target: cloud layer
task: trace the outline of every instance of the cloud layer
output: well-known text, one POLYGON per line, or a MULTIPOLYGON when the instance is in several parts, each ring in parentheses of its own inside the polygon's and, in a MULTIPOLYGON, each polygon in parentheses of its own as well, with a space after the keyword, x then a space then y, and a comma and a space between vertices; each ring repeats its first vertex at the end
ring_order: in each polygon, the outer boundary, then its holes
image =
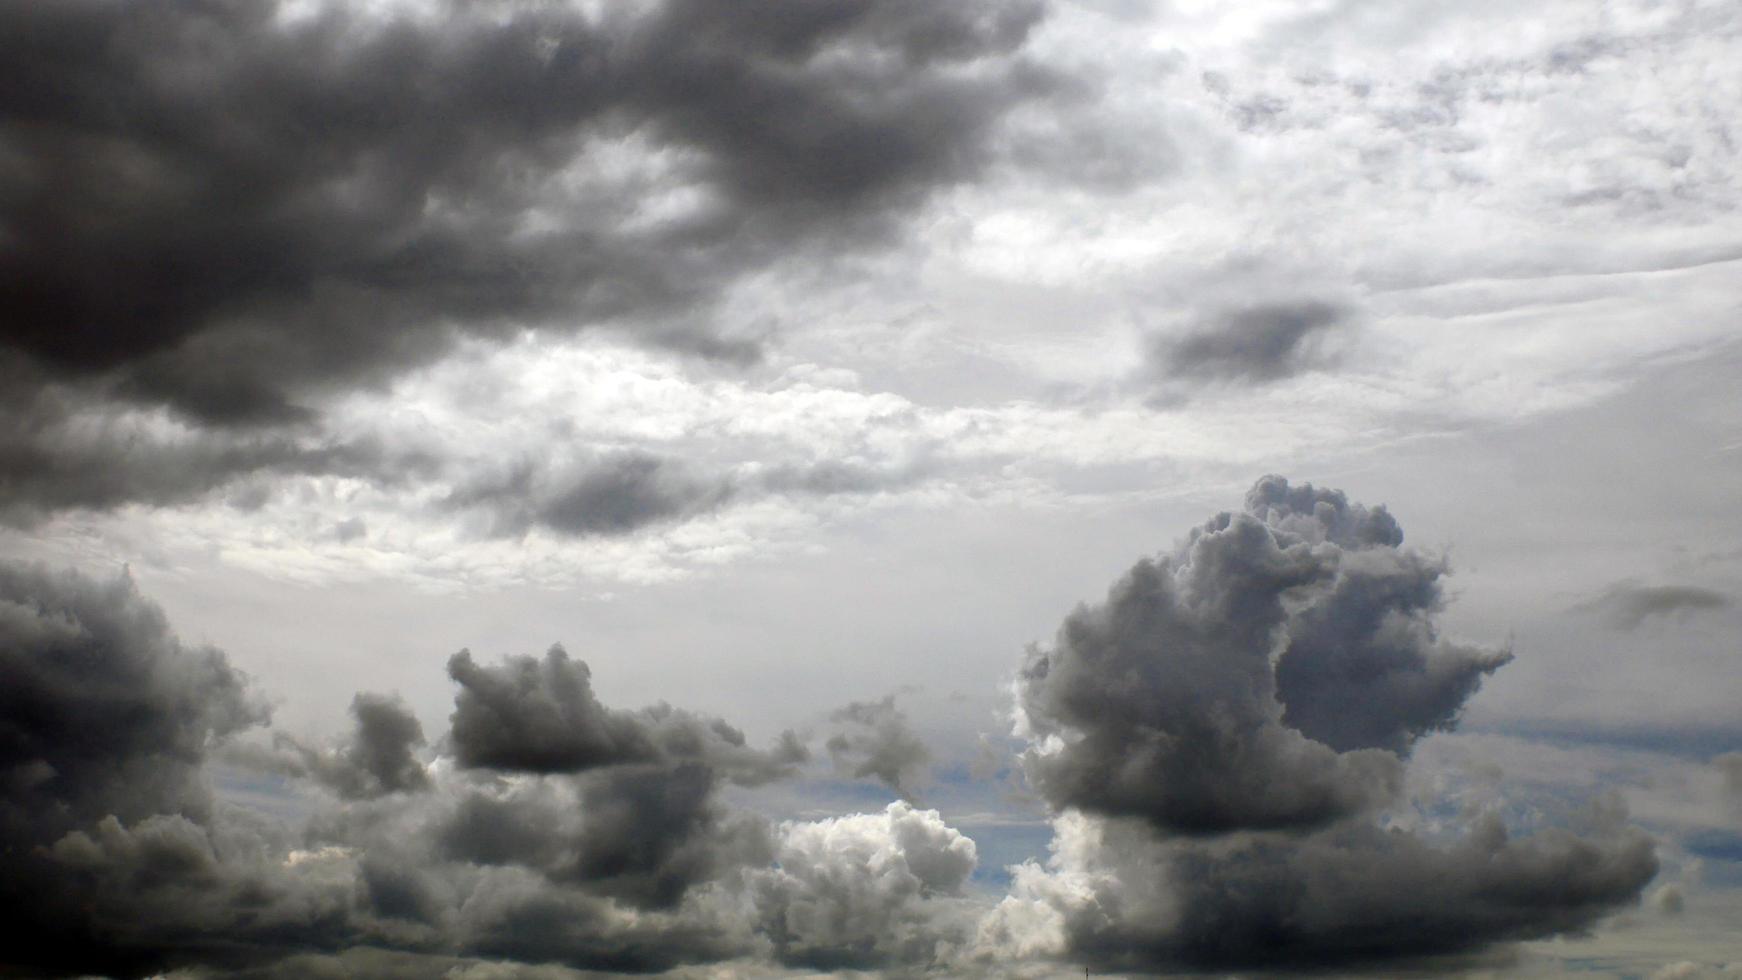
MULTIPOLYGON (((1017 53, 1042 11, 1037 4, 774 3, 745 18, 683 0, 594 11, 540 3, 450 4, 366 12, 338 4, 0 3, 0 136, 10 148, 0 171, 1 370, 9 380, 0 443, 10 461, 3 505, 41 510, 191 499, 239 475, 266 469, 324 473, 345 441, 319 435, 323 402, 441 357, 461 338, 505 339, 527 329, 563 332, 612 324, 654 344, 727 360, 754 359, 755 342, 728 336, 698 311, 746 273, 879 240, 934 190, 973 176, 989 159, 988 133, 1007 110, 1049 86, 1017 53), (127 424, 129 413, 160 407, 187 429, 194 466, 113 468, 99 478, 66 437, 127 424)), ((596 530, 623 520, 580 515, 556 499, 549 520, 596 530)))

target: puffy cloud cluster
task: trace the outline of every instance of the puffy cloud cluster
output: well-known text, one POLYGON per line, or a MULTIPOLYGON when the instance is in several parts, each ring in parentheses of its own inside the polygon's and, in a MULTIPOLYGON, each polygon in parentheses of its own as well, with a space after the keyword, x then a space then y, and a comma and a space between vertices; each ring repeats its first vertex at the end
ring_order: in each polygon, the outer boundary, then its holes
POLYGON ((242 975, 293 961, 330 963, 361 946, 405 954, 413 965, 487 958, 637 973, 752 956, 796 963, 924 964, 961 944, 969 922, 960 891, 975 861, 974 845, 932 813, 897 804, 881 814, 778 825, 724 803, 720 790, 791 776, 808 752, 790 732, 762 750, 727 723, 660 704, 633 712, 609 708, 593 695, 588 668, 561 650, 481 665, 463 650, 448 662, 458 689, 451 727, 432 757, 416 716, 396 698, 360 694, 352 702, 354 731, 331 746, 308 745, 280 736, 269 749, 225 740, 268 720, 219 650, 186 648, 125 576, 111 583, 0 565, 1 765, 0 908, 40 942, 7 951, 8 965, 58 975, 141 976, 175 966, 242 975), (305 827, 291 827, 213 798, 202 767, 215 750, 228 762, 300 779, 323 790, 305 827))
POLYGON ((1383 810, 1397 800, 1409 747, 1425 733, 1449 727, 1482 678, 1510 660, 1510 652, 1450 643, 1439 636, 1432 619, 1442 604, 1443 563, 1402 548, 1403 532, 1387 510, 1350 503, 1343 494, 1266 476, 1253 487, 1240 514, 1222 513, 1195 530, 1171 553, 1141 561, 1114 586, 1105 603, 1072 612, 1051 647, 1033 649, 1017 681, 1019 733, 1031 739, 1023 760, 1032 782, 1061 815, 1051 864, 1019 868, 1012 895, 987 922, 980 940, 990 948, 1041 948, 1105 968, 1137 970, 1324 966, 1473 951, 1498 942, 1575 930, 1635 898, 1658 868, 1649 841, 1609 813, 1586 837, 1555 829, 1513 840, 1496 817, 1483 816, 1447 847, 1385 823, 1383 810))
POLYGON ((883 812, 783 825, 775 858, 777 867, 756 873, 752 884, 762 927, 773 944, 775 958, 787 965, 820 969, 858 969, 949 962, 969 934, 971 905, 946 901, 959 896, 978 859, 974 842, 943 823, 937 811, 917 810, 905 802, 894 802, 883 812))

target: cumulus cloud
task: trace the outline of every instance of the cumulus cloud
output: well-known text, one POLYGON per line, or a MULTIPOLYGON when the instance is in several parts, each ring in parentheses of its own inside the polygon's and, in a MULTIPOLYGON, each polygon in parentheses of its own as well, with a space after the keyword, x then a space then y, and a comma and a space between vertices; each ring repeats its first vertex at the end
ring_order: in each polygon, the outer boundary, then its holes
POLYGON ((0 908, 13 927, 34 941, 7 951, 14 964, 57 972, 126 972, 158 961, 164 945, 181 942, 202 911, 224 911, 231 879, 220 854, 232 855, 246 868, 247 845, 212 832, 218 814, 201 769, 207 753, 220 739, 266 721, 266 712, 220 650, 182 645, 158 608, 140 596, 127 574, 107 581, 0 563, 0 794, 0 908))
MULTIPOLYGON (((975 175, 990 156, 989 135, 1008 109, 1048 88, 1020 51, 1042 9, 1038 3, 915 4, 901 0, 764 4, 756 16, 724 16, 710 4, 679 0, 587 11, 573 5, 448 3, 366 11, 342 4, 0 3, 0 137, 10 149, 0 167, 1 369, 13 383, 6 437, 15 454, 35 455, 35 481, 76 478, 80 457, 60 458, 56 441, 30 438, 43 415, 31 392, 115 405, 166 406, 198 431, 318 425, 322 399, 440 357, 458 337, 503 338, 519 330, 616 324, 656 343, 728 360, 756 357, 755 344, 724 335, 694 313, 747 271, 880 238, 934 190, 975 175)), ((104 492, 28 497, 37 506, 92 506, 194 493, 250 468, 234 454, 176 477, 124 469, 107 475, 104 492)), ((268 462, 291 469, 322 465, 279 447, 268 462)))
POLYGON ((909 729, 907 715, 896 706, 894 694, 877 701, 853 702, 831 713, 828 720, 836 729, 824 744, 836 769, 857 779, 873 778, 907 798, 928 777, 931 754, 924 742, 909 729))
POLYGON ((429 788, 428 774, 415 752, 426 743, 420 722, 402 700, 360 692, 350 705, 356 728, 347 743, 335 749, 323 750, 303 746, 287 739, 304 773, 347 799, 366 798, 397 792, 409 792, 429 788))
MULTIPOLYGON (((1308 828, 1354 814, 1390 800, 1400 785, 1402 768, 1394 754, 1369 747, 1340 752, 1284 723, 1272 659, 1292 612, 1335 590, 1346 555, 1365 550, 1354 541, 1384 525, 1373 514, 1356 517, 1327 508, 1324 514, 1278 512, 1275 525, 1252 513, 1222 514, 1197 529, 1171 554, 1141 561, 1113 587, 1104 605, 1080 608, 1067 618, 1051 647, 1032 650, 1017 679, 1019 731, 1033 740, 1023 762, 1035 786, 1057 807, 1078 807, 1107 815, 1140 817, 1169 832, 1210 834, 1245 828, 1308 828), (1354 539, 1336 521, 1352 519, 1361 531, 1354 539)), ((1394 541, 1364 547, 1395 549, 1394 541)))
POLYGON ((706 718, 662 704, 634 712, 603 707, 591 689, 591 672, 584 662, 574 660, 557 644, 542 659, 525 656, 506 657, 496 666, 479 666, 465 649, 449 659, 448 674, 459 686, 450 739, 455 760, 460 766, 530 773, 570 773, 614 765, 659 762, 705 761, 741 784, 752 785, 791 774, 791 768, 808 756, 794 734, 784 733, 774 748, 766 751, 749 748, 743 733, 719 718, 706 718))
POLYGON ((1481 951, 1492 944, 1577 930, 1636 898, 1658 869, 1650 841, 1612 809, 1596 811, 1584 836, 1553 828, 1515 839, 1495 815, 1480 816, 1449 846, 1384 822, 1414 740, 1450 725, 1483 677, 1512 659, 1509 652, 1445 642, 1434 627, 1444 564, 1402 548, 1403 531, 1386 509, 1353 504, 1341 493, 1266 476, 1248 494, 1243 513, 1213 517, 1169 553, 1140 562, 1115 585, 1104 603, 1073 611, 1051 646, 1032 650, 1016 682, 1019 733, 1031 741, 1023 760, 1031 781, 1060 814, 1050 863, 1019 868, 1011 895, 981 928, 983 948, 1061 954, 1098 968, 1131 971, 1322 967, 1481 951))
POLYGON ((1579 605, 1576 609, 1596 614, 1615 629, 1634 631, 1653 619, 1669 619, 1727 609, 1735 603, 1732 596, 1705 587, 1684 585, 1646 585, 1635 582, 1621 582, 1610 587, 1598 596, 1579 605))
POLYGON ((112 815, 127 821, 157 814, 204 815, 211 805, 200 769, 206 751, 217 739, 266 721, 266 709, 248 692, 245 680, 216 648, 183 646, 159 609, 140 596, 126 573, 106 582, 25 565, 0 564, 0 719, 0 763, 6 794, 3 812, 8 841, 48 842, 75 826, 112 815))
POLYGON ((752 886, 761 926, 773 945, 776 959, 789 966, 828 970, 930 965, 951 959, 955 948, 966 940, 971 923, 960 904, 948 900, 961 892, 978 859, 974 842, 944 823, 936 810, 918 810, 899 800, 878 813, 782 825, 775 857, 777 867, 756 873, 752 886))

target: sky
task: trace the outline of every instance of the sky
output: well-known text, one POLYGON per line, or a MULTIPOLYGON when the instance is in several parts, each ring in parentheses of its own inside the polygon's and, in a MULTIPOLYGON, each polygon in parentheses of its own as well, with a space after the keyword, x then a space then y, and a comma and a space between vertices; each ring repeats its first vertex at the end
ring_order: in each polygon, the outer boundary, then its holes
POLYGON ((1742 975, 1742 110, 1742 6, 1720 0, 1544 0, 1538 4, 1353 0, 0 0, 0 913, 31 942, 0 949, 0 974, 195 980, 380 977, 531 980, 653 974, 692 980, 774 977, 1375 976, 1703 978, 1742 975))

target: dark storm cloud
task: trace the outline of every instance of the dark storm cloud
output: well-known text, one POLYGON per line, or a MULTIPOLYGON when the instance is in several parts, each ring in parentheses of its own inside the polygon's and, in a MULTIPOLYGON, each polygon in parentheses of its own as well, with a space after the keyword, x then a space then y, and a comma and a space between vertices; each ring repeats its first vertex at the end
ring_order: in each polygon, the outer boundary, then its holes
POLYGON ((1447 643, 1435 631, 1445 564, 1402 548, 1403 531, 1385 508, 1353 504, 1341 493, 1266 476, 1251 489, 1242 514, 1221 514, 1196 530, 1170 554, 1141 562, 1116 583, 1106 603, 1072 612, 1051 648, 1032 651, 1018 679, 1019 723, 1031 742, 1024 761, 1033 784, 1060 812, 1049 869, 1019 868, 1012 896, 989 920, 984 935, 994 948, 1025 948, 1025 903, 1049 907, 1064 921, 1066 955, 1093 968, 1134 972, 1345 969, 1480 953, 1496 944, 1577 931, 1635 900, 1658 869, 1649 837, 1628 827, 1618 801, 1514 839, 1495 815, 1474 816, 1459 838, 1443 844, 1381 817, 1399 789, 1404 760, 1417 737, 1451 725, 1484 676, 1511 660, 1510 652, 1447 643))
POLYGON ((824 744, 836 769, 857 779, 874 778, 904 797, 911 797, 914 791, 928 776, 932 753, 909 728, 906 714, 896 706, 894 694, 877 701, 853 702, 831 713, 828 720, 837 728, 824 744))
POLYGON ((1735 604, 1732 596, 1699 586, 1669 585, 1650 586, 1632 582, 1622 582, 1612 586, 1595 598, 1578 606, 1579 610, 1595 613, 1612 626, 1622 630, 1635 630, 1654 618, 1668 619, 1680 616, 1722 610, 1735 604))
POLYGON ((1283 723, 1340 752, 1375 747, 1402 754, 1424 733, 1452 728, 1464 703, 1474 694, 1484 677, 1513 659, 1508 651, 1456 644, 1441 639, 1432 619, 1445 605, 1440 579, 1448 571, 1444 561, 1401 549, 1403 531, 1383 506, 1370 509, 1348 501, 1340 491, 1316 489, 1309 484, 1293 487, 1279 477, 1265 477, 1248 493, 1245 509, 1279 530, 1341 549, 1336 577, 1288 620, 1287 643, 1275 664, 1276 695, 1284 706, 1283 723))
POLYGON ((1158 843, 1113 827, 1099 857, 1117 872, 1096 880, 1094 900, 1071 911, 1066 926, 1074 958, 1102 969, 1135 972, 1260 970, 1281 972, 1372 969, 1435 957, 1471 956, 1497 944, 1580 931, 1603 916, 1634 902, 1659 868, 1646 835, 1611 825, 1581 837, 1556 828, 1513 839, 1496 817, 1481 817, 1456 843, 1438 848, 1409 833, 1358 824, 1299 838, 1244 833, 1222 843, 1158 843))
POLYGON ((1035 737, 1060 736, 1057 746, 1033 748, 1024 756, 1029 773, 1049 801, 1108 815, 1139 817, 1168 832, 1210 834, 1242 829, 1311 828, 1388 802, 1401 784, 1399 756, 1424 732, 1449 727, 1484 675, 1506 663, 1510 654, 1440 641, 1431 619, 1440 609, 1442 564, 1401 548, 1402 532, 1387 510, 1350 504, 1342 494, 1267 476, 1249 492, 1244 514, 1221 514, 1196 530, 1171 554, 1138 563, 1112 590, 1105 605, 1080 608, 1066 619, 1052 648, 1033 650, 1018 682, 1023 718, 1035 737))
MULTIPOLYGON (((209 795, 201 767, 208 750, 219 738, 265 721, 265 713, 218 649, 182 645, 159 609, 141 597, 125 574, 107 582, 6 563, 0 566, 0 847, 0 911, 15 934, 32 940, 8 945, 7 963, 56 975, 92 972, 131 976, 167 962, 178 945, 197 942, 205 924, 246 918, 276 901, 254 878, 260 837, 228 820, 209 795)), ((293 933, 307 922, 291 916, 260 928, 293 933)))
POLYGON ((1282 724, 1271 662, 1272 648, 1289 614, 1283 599, 1335 580, 1338 549, 1321 549, 1294 533, 1279 532, 1250 514, 1223 514, 1198 529, 1171 555, 1140 562, 1114 586, 1105 605, 1079 608, 1066 619, 1051 649, 1033 649, 1018 678, 1019 707, 1030 735, 1046 743, 1025 753, 1025 767, 1044 796, 1056 805, 1148 820, 1159 828, 1186 833, 1216 833, 1248 827, 1311 827, 1362 811, 1389 799, 1400 786, 1401 768, 1390 753, 1368 750, 1340 753, 1282 724))
MULTIPOLYGON (((62 382, 80 399, 167 406, 201 428, 317 423, 321 399, 439 357, 460 336, 505 337, 520 329, 633 323, 650 341, 719 357, 755 357, 755 349, 718 334, 699 311, 740 273, 805 253, 879 240, 935 188, 972 177, 987 159, 989 134, 1008 108, 1048 87, 1018 51, 1041 10, 1038 3, 778 0, 747 11, 689 0, 610 6, 596 18, 556 3, 432 3, 420 15, 371 15, 337 4, 294 18, 281 3, 0 1, 0 368, 30 390, 62 382)), ((102 494, 73 494, 77 506, 103 506, 130 490, 126 483, 102 494)), ((6 411, 29 422, 31 408, 13 399, 6 411)))
POLYGON ((1258 305, 1223 313, 1180 338, 1156 338, 1151 349, 1152 364, 1162 377, 1182 381, 1215 380, 1263 383, 1291 376, 1320 364, 1319 340, 1348 318, 1349 310, 1323 301, 1302 301, 1258 305))
POLYGON ((207 747, 217 738, 263 722, 266 710, 247 694, 244 680, 216 648, 186 648, 171 632, 161 611, 140 596, 126 574, 106 582, 14 564, 0 564, 0 753, 5 799, 0 815, 9 841, 49 842, 72 827, 112 815, 128 821, 156 814, 203 815, 210 807, 200 768, 207 747))
POLYGON ((495 667, 480 667, 467 649, 455 654, 448 662, 448 674, 460 686, 452 719, 451 744, 456 760, 463 766, 530 772, 573 772, 617 763, 651 761, 658 752, 640 721, 624 713, 603 707, 592 690, 590 670, 584 662, 571 660, 562 646, 553 646, 543 658, 512 657, 495 667))

